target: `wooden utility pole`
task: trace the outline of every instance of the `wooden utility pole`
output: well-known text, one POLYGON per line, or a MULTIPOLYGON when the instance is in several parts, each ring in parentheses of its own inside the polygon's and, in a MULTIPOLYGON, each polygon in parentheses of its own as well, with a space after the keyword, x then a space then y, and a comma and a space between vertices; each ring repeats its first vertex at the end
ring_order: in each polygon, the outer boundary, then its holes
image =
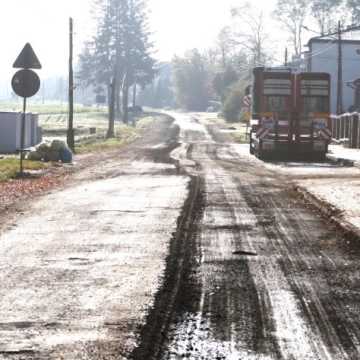
POLYGON ((67 144, 73 152, 75 149, 74 132, 73 125, 74 103, 74 87, 73 64, 73 20, 71 17, 69 20, 69 91, 68 95, 69 107, 68 121, 67 140, 67 144))
POLYGON ((129 89, 128 74, 126 69, 125 72, 125 73, 122 86, 122 90, 123 110, 123 122, 126 124, 128 124, 129 114, 128 108, 129 98, 129 89))
POLYGON ((114 75, 110 85, 110 98, 109 117, 108 128, 106 136, 108 138, 114 138, 115 136, 115 107, 117 92, 117 70, 115 67, 114 71, 114 75))
POLYGON ((137 86, 136 79, 133 86, 133 103, 132 105, 134 109, 136 105, 137 90, 137 86))
POLYGON ((343 65, 342 44, 341 23, 339 20, 338 25, 338 69, 337 90, 337 113, 338 115, 343 113, 343 65))

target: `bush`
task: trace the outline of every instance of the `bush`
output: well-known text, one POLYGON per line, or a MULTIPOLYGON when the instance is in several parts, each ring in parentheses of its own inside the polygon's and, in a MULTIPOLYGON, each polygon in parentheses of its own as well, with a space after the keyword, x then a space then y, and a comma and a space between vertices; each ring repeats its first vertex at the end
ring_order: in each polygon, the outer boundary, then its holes
POLYGON ((43 143, 36 147, 36 151, 29 152, 27 159, 33 161, 38 161, 43 160, 47 162, 50 161, 56 162, 61 161, 64 163, 71 163, 72 159, 72 153, 65 142, 61 140, 53 140, 51 144, 43 143))
POLYGON ((240 120, 240 114, 241 112, 244 93, 243 91, 236 87, 233 87, 228 93, 225 100, 223 109, 223 113, 224 117, 227 122, 239 122, 240 120))

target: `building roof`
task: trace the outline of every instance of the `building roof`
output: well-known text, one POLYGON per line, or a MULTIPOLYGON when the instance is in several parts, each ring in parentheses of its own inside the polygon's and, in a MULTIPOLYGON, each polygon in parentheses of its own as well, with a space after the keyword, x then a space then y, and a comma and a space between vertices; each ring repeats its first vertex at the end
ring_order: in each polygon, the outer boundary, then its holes
MULTIPOLYGON (((334 38, 326 37, 328 38, 322 37, 323 38, 315 37, 313 38, 311 38, 305 46, 309 47, 314 43, 327 43, 331 42, 336 43, 338 42, 338 39, 334 38)), ((345 44, 349 44, 360 45, 360 38, 359 40, 351 39, 344 39, 342 38, 341 42, 345 44)))

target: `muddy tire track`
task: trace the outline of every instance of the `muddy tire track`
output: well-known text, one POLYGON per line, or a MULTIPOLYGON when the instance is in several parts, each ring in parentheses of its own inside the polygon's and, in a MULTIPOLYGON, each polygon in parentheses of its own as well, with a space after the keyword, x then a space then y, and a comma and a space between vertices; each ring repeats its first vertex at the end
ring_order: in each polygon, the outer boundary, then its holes
MULTIPOLYGON (((211 128, 212 139, 204 127, 192 118, 181 115, 182 129, 182 140, 187 143, 187 158, 197 164, 190 172, 202 185, 201 207, 196 209, 196 198, 193 207, 194 220, 190 239, 180 242, 174 238, 174 247, 179 245, 184 249, 171 250, 168 261, 167 273, 173 274, 165 279, 165 285, 159 292, 155 308, 143 332, 142 346, 134 354, 134 359, 174 360, 179 358, 200 359, 231 359, 266 360, 296 359, 311 360, 334 359, 358 359, 360 355, 360 310, 359 306, 360 256, 360 245, 355 242, 349 242, 328 223, 294 196, 291 183, 283 176, 279 176, 259 164, 238 156, 217 132, 215 127, 211 128), (170 259, 178 254, 181 259, 170 259)), ((188 236, 188 229, 179 225, 178 232, 188 236)))
POLYGON ((146 359, 159 359, 162 349, 169 340, 169 328, 173 322, 176 315, 176 309, 183 307, 183 297, 187 295, 193 297, 198 290, 192 284, 193 269, 197 250, 195 240, 198 220, 203 208, 203 185, 200 177, 191 177, 189 188, 189 195, 186 201, 180 217, 177 222, 177 230, 173 235, 170 245, 169 254, 166 260, 166 267, 162 287, 158 290, 153 307, 148 316, 146 321, 146 325, 141 329, 139 345, 131 355, 130 358, 135 360, 146 359))

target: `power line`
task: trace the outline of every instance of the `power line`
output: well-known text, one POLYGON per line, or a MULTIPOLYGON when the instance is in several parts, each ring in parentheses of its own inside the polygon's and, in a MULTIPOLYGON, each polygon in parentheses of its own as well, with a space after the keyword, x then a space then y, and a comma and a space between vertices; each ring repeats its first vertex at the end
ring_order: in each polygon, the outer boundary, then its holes
POLYGON ((324 49, 319 50, 316 52, 310 54, 312 55, 306 56, 306 59, 310 59, 314 57, 316 57, 326 52, 332 48, 336 46, 336 42, 335 44, 332 40, 331 42, 333 43, 331 45, 324 49))

